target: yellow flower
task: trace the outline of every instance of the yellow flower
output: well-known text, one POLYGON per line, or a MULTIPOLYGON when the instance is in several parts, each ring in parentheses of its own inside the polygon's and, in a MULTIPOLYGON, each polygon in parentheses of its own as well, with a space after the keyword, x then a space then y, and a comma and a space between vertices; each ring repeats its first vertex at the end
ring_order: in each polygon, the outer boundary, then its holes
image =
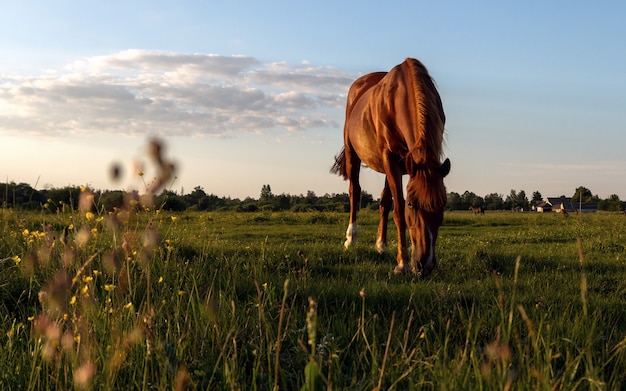
POLYGON ((111 292, 117 287, 113 284, 105 284, 104 287, 105 290, 109 292, 111 292))
POLYGON ((133 307, 133 306, 132 302, 127 303, 124 307, 126 309, 132 309, 133 307))
POLYGON ((88 283, 92 281, 93 279, 93 277, 91 276, 83 276, 83 278, 82 279, 84 283, 88 283))
POLYGON ((174 222, 176 222, 178 218, 177 216, 171 216, 171 220, 174 222))
POLYGON ((88 221, 93 220, 95 216, 94 213, 90 212, 86 212, 85 216, 88 221))
POLYGON ((68 226, 68 230, 73 230, 74 228, 73 224, 71 224, 68 226))
POLYGON ((72 297, 70 301, 70 305, 74 305, 75 304, 77 300, 76 296, 72 296, 72 297))
POLYGON ((162 275, 160 278, 159 276, 158 283, 162 283, 164 279, 163 279, 162 275))
POLYGON ((24 237, 28 237, 30 233, 28 229, 24 229, 22 232, 22 234, 24 237))
POLYGON ((98 270, 94 269, 93 272, 94 276, 100 276, 102 273, 98 270))
POLYGON ((21 262, 21 258, 20 257, 16 255, 17 256, 13 256, 12 259, 15 263, 17 265, 21 262))
POLYGON ((83 185, 83 186, 80 187, 81 192, 85 192, 87 189, 87 187, 83 185))
POLYGON ((98 231, 99 230, 95 227, 91 229, 91 232, 94 236, 97 235, 98 231))

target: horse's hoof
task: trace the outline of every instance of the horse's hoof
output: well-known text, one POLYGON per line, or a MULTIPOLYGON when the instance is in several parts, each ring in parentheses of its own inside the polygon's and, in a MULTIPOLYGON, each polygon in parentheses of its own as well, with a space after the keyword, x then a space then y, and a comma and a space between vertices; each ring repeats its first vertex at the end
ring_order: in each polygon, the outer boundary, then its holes
POLYGON ((411 271, 411 267, 408 265, 397 265, 394 269, 394 274, 403 274, 410 273, 411 271))

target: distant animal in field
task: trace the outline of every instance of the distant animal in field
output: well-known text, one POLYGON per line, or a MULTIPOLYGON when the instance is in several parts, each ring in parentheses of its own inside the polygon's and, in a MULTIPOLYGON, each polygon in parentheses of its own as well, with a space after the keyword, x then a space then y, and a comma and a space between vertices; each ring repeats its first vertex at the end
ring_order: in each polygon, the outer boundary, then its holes
POLYGON ((469 209, 473 211, 474 215, 481 214, 479 215, 484 215, 484 209, 480 206, 474 207, 476 206, 470 206, 469 209))
POLYGON ((379 211, 380 217, 376 243, 377 250, 381 252, 387 248, 387 235, 388 215, 392 208, 398 236, 398 248, 396 273, 412 272, 422 276, 428 276, 436 266, 435 248, 439 228, 442 223, 446 198, 446 191, 443 180, 450 170, 449 158, 441 162, 445 120, 445 116, 440 96, 425 66, 419 60, 408 58, 388 72, 378 72, 367 74, 357 79, 349 88, 344 129, 344 147, 336 157, 331 172, 339 174, 349 181, 350 219, 344 244, 346 248, 355 243, 357 236, 357 220, 361 191, 359 180, 361 163, 386 176, 385 184, 381 194, 379 211), (409 258, 405 232, 408 226, 413 251, 409 258), (406 190, 406 203, 403 195, 402 176, 409 174, 406 190))

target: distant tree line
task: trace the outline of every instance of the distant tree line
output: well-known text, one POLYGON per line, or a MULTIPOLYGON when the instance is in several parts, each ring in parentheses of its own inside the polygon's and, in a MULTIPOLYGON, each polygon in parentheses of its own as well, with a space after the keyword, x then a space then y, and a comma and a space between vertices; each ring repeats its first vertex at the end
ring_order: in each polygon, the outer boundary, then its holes
MULTIPOLYGON (((184 194, 166 190, 154 198, 154 203, 159 209, 178 211, 190 210, 207 211, 237 211, 244 212, 267 211, 334 211, 345 212, 349 211, 349 196, 345 193, 319 196, 310 190, 304 195, 273 194, 270 184, 262 185, 259 198, 247 197, 243 199, 219 196, 206 193, 202 187, 197 186, 190 193, 184 194)), ((4 208, 17 208, 27 210, 35 210, 44 208, 54 211, 59 208, 76 208, 82 188, 78 186, 37 190, 25 183, 9 182, 0 187, 0 205, 4 208)), ((482 197, 468 190, 461 194, 454 192, 448 193, 447 210, 467 210, 471 207, 479 206, 486 210, 527 210, 543 200, 541 193, 536 190, 529 199, 524 190, 512 190, 507 196, 495 193, 488 194, 482 197)), ((118 190, 92 190, 94 194, 94 207, 109 210, 122 207, 127 204, 129 199, 140 201, 141 197, 137 191, 129 192, 118 190)), ((624 204, 615 193, 603 200, 581 185, 576 189, 571 203, 597 203, 598 210, 611 211, 624 211, 624 204)), ((361 208, 378 209, 379 201, 366 191, 362 191, 361 208)))
MULTIPOLYGON (((207 211, 237 211, 244 212, 267 211, 337 211, 344 212, 349 211, 349 196, 345 193, 319 196, 310 190, 304 195, 273 194, 270 185, 263 185, 259 198, 246 197, 245 199, 222 197, 212 194, 207 194, 202 187, 196 187, 189 193, 183 194, 168 190, 162 192, 154 198, 153 204, 160 209, 178 211, 190 210, 207 211)), ((40 190, 35 189, 25 183, 17 183, 11 182, 0 186, 0 206, 4 208, 17 208, 25 210, 38 210, 43 208, 55 211, 60 208, 76 208, 82 190, 80 186, 70 186, 40 190)), ((108 211, 128 205, 128 200, 134 200, 140 203, 142 198, 137 191, 127 192, 119 190, 91 190, 93 194, 94 206, 108 211)), ((367 191, 362 191, 361 208, 378 208, 378 203, 367 191)))
MULTIPOLYGON (((452 192, 447 195, 448 201, 447 206, 448 210, 467 210, 471 207, 481 207, 485 210, 530 210, 532 206, 544 201, 542 194, 538 191, 533 192, 532 197, 529 199, 524 190, 517 191, 512 189, 510 194, 505 197, 501 194, 493 193, 481 197, 472 192, 466 191, 462 194, 452 192)), ((624 202, 621 201, 618 195, 614 194, 610 195, 607 199, 601 199, 584 186, 579 186, 571 197, 574 205, 580 202, 585 203, 597 203, 598 210, 609 211, 623 211, 625 207, 624 202)), ((564 194, 559 197, 566 197, 564 194)))

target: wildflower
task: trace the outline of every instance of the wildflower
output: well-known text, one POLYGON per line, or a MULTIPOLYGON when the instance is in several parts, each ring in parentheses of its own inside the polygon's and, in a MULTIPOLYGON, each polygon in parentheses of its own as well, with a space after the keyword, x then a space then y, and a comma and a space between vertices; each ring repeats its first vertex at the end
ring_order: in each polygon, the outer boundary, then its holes
POLYGON ((92 382, 92 380, 96 373, 96 367, 92 362, 88 361, 77 369, 75 370, 73 375, 74 383, 80 388, 89 388, 92 382))
POLYGON ((72 298, 71 298, 69 303, 70 305, 74 305, 76 303, 77 299, 77 297, 76 296, 72 296, 72 298))
POLYGON ((20 257, 16 255, 17 256, 13 256, 12 259, 17 266, 21 261, 21 258, 20 257))
POLYGON ((133 307, 133 306, 132 302, 130 302, 125 305, 124 306, 125 309, 132 309, 133 307))
POLYGON ((113 284, 105 284, 104 287, 105 290, 109 292, 111 292, 117 287, 113 284))
POLYGON ((88 283, 92 281, 93 279, 93 277, 91 276, 83 276, 83 279, 82 279, 84 283, 88 283))
POLYGON ((25 238, 29 236, 30 233, 28 229, 24 229, 22 232, 22 234, 25 238))
POLYGON ((91 229, 91 231, 92 235, 96 236, 98 232, 98 229, 95 227, 91 229))
POLYGON ((94 276, 99 276, 103 273, 99 271, 100 270, 94 269, 93 272, 94 276))
POLYGON ((171 220, 174 222, 176 222, 178 218, 177 216, 171 216, 171 220))
POLYGON ((90 221, 94 219, 95 216, 94 213, 90 212, 86 212, 85 215, 86 219, 90 221))
POLYGON ((158 283, 162 283, 164 279, 163 279, 162 275, 160 278, 159 276, 158 283))

